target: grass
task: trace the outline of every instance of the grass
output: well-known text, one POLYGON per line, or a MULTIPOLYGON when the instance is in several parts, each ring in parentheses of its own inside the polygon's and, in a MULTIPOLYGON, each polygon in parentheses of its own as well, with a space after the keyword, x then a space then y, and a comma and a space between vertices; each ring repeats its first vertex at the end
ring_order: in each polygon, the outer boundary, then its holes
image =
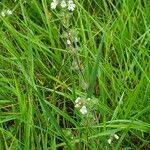
POLYGON ((76 150, 76 149, 83 150, 92 149, 99 150, 103 149, 108 150, 127 150, 131 149, 136 150, 146 150, 150 149, 150 50, 150 4, 149 0, 123 0, 125 1, 83 0, 75 1, 76 7, 75 12, 71 13, 58 7, 55 11, 50 9, 51 0, 37 0, 27 1, 17 0, 11 4, 9 0, 2 0, 0 3, 0 10, 9 9, 13 11, 12 15, 4 17, 0 16, 0 116, 0 150, 6 150, 34 149, 41 150, 69 149, 76 150), (89 115, 83 115, 74 105, 77 97, 81 97, 87 106, 89 115), (71 39, 76 36, 78 37, 78 42, 68 46, 66 42, 68 32, 71 32, 71 39), (112 144, 108 144, 108 138, 113 138, 112 144), (112 137, 115 133, 119 136, 118 140, 112 137), (85 100, 90 97, 90 101, 85 100))

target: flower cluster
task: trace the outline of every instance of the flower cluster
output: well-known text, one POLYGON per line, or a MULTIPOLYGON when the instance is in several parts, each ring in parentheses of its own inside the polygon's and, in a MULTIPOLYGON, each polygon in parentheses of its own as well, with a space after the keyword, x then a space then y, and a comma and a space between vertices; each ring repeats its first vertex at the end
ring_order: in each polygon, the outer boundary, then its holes
POLYGON ((55 9, 58 4, 58 1, 57 0, 53 0, 53 2, 51 4, 51 9, 55 9))
POLYGON ((75 106, 76 108, 80 108, 80 112, 84 115, 86 115, 88 113, 87 108, 85 105, 83 100, 79 97, 75 100, 75 106))
POLYGON ((120 137, 116 134, 113 134, 113 136, 112 134, 108 140, 108 144, 111 144, 113 140, 114 139, 118 140, 119 138, 120 137))
POLYGON ((67 0, 67 3, 66 0, 62 0, 61 2, 58 0, 53 0, 51 4, 51 9, 56 9, 57 5, 61 4, 59 5, 63 8, 67 7, 69 11, 74 11, 75 7, 75 4, 73 0, 67 0))
POLYGON ((10 15, 12 15, 12 11, 8 9, 9 10, 2 10, 1 12, 1 16, 4 17, 10 15))
POLYGON ((70 11, 74 11, 75 7, 75 5, 73 1, 74 0, 69 0, 68 3, 68 10, 70 11))

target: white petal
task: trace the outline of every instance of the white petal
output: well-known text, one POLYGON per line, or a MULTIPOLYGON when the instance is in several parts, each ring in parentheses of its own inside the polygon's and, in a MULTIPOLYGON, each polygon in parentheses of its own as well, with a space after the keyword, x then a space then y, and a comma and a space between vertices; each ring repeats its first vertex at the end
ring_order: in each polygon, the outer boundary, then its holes
POLYGON ((7 14, 10 15, 12 15, 12 11, 11 10, 7 10, 7 14))
POLYGON ((112 140, 110 139, 109 138, 107 142, 110 144, 111 144, 112 140))
POLYGON ((116 138, 114 139, 117 139, 118 141, 119 137, 117 134, 112 135, 116 138))
POLYGON ((61 3, 61 7, 64 8, 67 6, 66 2, 63 0, 61 3))
POLYGON ((70 45, 71 45, 71 42, 68 38, 67 40, 67 44, 70 45))
POLYGON ((80 111, 83 115, 87 114, 87 110, 86 106, 83 106, 80 110, 80 111))
POLYGON ((75 108, 79 108, 80 106, 81 105, 77 104, 76 103, 75 108))
POLYGON ((70 11, 74 11, 75 7, 75 5, 73 1, 71 0, 69 0, 68 3, 68 10, 70 11))
POLYGON ((81 99, 79 96, 75 101, 76 105, 78 103, 80 103, 81 99))
POLYGON ((57 0, 53 0, 53 2, 51 4, 51 9, 56 9, 56 7, 58 4, 57 0))
POLYGON ((5 17, 6 16, 5 11, 2 11, 1 14, 2 17, 5 17))

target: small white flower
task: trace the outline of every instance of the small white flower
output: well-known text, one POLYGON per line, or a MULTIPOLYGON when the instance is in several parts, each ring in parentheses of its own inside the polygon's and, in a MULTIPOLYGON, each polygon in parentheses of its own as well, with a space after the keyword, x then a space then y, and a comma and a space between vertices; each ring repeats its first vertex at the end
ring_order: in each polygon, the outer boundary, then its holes
POLYGON ((1 16, 4 17, 6 16, 6 12, 4 10, 1 12, 1 16))
POLYGON ((81 102, 81 98, 79 96, 75 101, 76 104, 81 102))
POLYGON ((11 10, 7 10, 6 12, 8 15, 12 15, 12 11, 11 10))
POLYGON ((108 143, 111 144, 115 137, 116 140, 120 139, 118 138, 120 137, 116 134, 112 134, 108 140, 108 143))
POLYGON ((108 144, 111 144, 112 143, 112 139, 110 138, 107 140, 108 144))
POLYGON ((64 8, 68 5, 66 3, 65 0, 63 0, 61 3, 61 7, 64 8))
POLYGON ((5 10, 1 11, 1 16, 4 17, 8 15, 12 15, 12 11, 8 9, 9 10, 5 10))
POLYGON ((80 106, 81 105, 77 103, 75 106, 75 108, 79 108, 80 106))
POLYGON ((70 45, 71 45, 71 42, 68 38, 67 40, 67 44, 70 45))
POLYGON ((75 107, 77 108, 81 107, 81 98, 79 96, 75 101, 75 107))
POLYGON ((81 107, 80 111, 83 115, 87 114, 87 110, 86 106, 82 106, 82 109, 81 107))
POLYGON ((74 11, 75 7, 75 5, 73 1, 74 0, 69 0, 68 3, 68 10, 70 11, 74 11))
POLYGON ((80 108, 81 106, 81 98, 79 96, 75 101, 75 108, 80 108))
POLYGON ((119 138, 120 137, 116 134, 112 135, 114 136, 114 138, 118 140, 119 138))
POLYGON ((58 6, 58 1, 57 0, 53 0, 53 2, 51 4, 51 9, 56 9, 57 4, 58 6))

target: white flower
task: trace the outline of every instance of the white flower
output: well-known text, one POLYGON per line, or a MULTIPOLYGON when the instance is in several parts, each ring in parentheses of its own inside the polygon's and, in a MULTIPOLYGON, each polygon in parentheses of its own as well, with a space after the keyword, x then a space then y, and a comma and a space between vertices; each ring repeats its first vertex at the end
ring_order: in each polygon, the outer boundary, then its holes
POLYGON ((119 138, 120 137, 116 134, 112 134, 108 140, 109 141, 107 141, 110 145, 114 139, 114 137, 117 141, 119 138))
POLYGON ((1 12, 1 16, 4 17, 6 16, 6 12, 4 10, 1 12))
POLYGON ((81 106, 81 98, 79 96, 75 101, 75 107, 78 108, 81 106))
POLYGON ((83 115, 87 114, 87 110, 86 106, 82 106, 82 109, 81 107, 80 111, 83 115))
POLYGON ((120 137, 116 134, 112 135, 114 136, 114 138, 118 140, 119 138, 120 137))
POLYGON ((77 103, 76 105, 75 103, 75 108, 79 108, 80 106, 81 105, 77 103))
POLYGON ((67 6, 66 2, 63 0, 61 3, 61 7, 64 8, 67 6))
POLYGON ((12 15, 12 11, 11 10, 7 10, 6 12, 8 15, 12 15))
POLYGON ((68 10, 70 11, 74 11, 75 7, 75 5, 73 1, 74 0, 69 0, 68 3, 68 10))
POLYGON ((67 40, 67 44, 70 45, 71 45, 71 42, 68 38, 67 40))
POLYGON ((7 15, 12 15, 12 11, 8 9, 9 10, 5 10, 1 11, 1 16, 4 17, 7 15))
POLYGON ((76 104, 81 102, 81 98, 79 96, 75 101, 76 104))
POLYGON ((56 9, 57 4, 58 6, 58 1, 57 0, 53 0, 53 2, 51 4, 51 9, 56 9))
POLYGON ((112 143, 112 139, 110 138, 106 141, 110 144, 112 143))

